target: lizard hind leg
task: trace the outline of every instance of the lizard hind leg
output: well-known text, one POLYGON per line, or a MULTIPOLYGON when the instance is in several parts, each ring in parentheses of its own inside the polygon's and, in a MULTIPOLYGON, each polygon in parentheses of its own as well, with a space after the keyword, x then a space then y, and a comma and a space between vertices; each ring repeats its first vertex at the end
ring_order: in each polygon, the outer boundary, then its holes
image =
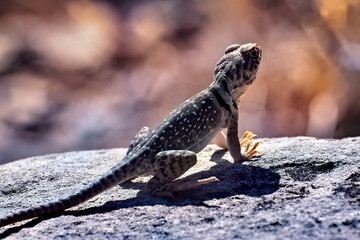
POLYGON ((126 154, 127 154, 132 151, 133 148, 137 146, 137 145, 145 140, 152 132, 149 127, 145 126, 136 134, 136 135, 132 141, 131 142, 129 146, 126 154))
POLYGON ((179 180, 173 181, 179 177, 183 174, 189 169, 196 164, 197 160, 196 154, 194 152, 186 150, 170 150, 158 153, 155 157, 155 164, 157 168, 154 176, 150 179, 148 183, 148 187, 150 194, 154 196, 165 197, 173 197, 173 192, 181 191, 193 188, 197 186, 219 180, 216 178, 212 178, 195 181, 188 181, 182 182, 179 180))

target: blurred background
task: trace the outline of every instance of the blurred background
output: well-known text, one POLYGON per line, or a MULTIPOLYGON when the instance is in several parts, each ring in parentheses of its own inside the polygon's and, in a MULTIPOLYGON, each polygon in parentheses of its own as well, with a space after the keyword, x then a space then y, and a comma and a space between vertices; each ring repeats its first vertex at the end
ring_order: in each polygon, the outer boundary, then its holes
POLYGON ((263 57, 257 79, 244 98, 240 110, 240 131, 250 130, 255 132, 261 137, 272 137, 305 135, 321 138, 341 138, 360 135, 360 0, 224 0, 220 1, 192 0, 109 0, 95 1, 1 0, 0 5, 0 163, 40 154, 78 150, 120 147, 126 147, 142 126, 156 127, 173 108, 186 99, 205 88, 211 83, 214 67, 228 45, 235 43, 256 42, 263 48, 263 57))

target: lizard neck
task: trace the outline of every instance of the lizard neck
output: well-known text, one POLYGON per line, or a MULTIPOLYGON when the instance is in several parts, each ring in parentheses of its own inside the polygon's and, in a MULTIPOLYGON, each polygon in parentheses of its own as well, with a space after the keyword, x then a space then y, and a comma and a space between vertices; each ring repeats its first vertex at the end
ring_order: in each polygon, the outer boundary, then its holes
POLYGON ((234 84, 235 82, 228 78, 223 72, 218 72, 215 76, 214 82, 211 84, 209 88, 213 90, 217 89, 216 90, 226 103, 231 105, 232 104, 239 101, 241 96, 242 96, 248 87, 248 85, 244 85, 238 86, 234 84))
POLYGON ((218 95, 217 98, 221 97, 224 103, 225 103, 230 106, 234 104, 237 100, 244 92, 247 88, 245 86, 241 87, 234 86, 234 81, 233 81, 226 76, 223 72, 218 72, 215 76, 214 82, 209 87, 210 91, 214 93, 214 95, 218 95))
POLYGON ((241 97, 245 92, 247 90, 248 86, 244 86, 236 88, 231 92, 231 97, 234 102, 239 102, 241 97))
POLYGON ((227 87, 226 82, 225 84, 220 81, 216 82, 214 82, 209 88, 209 90, 215 97, 217 101, 222 108, 222 109, 228 111, 226 112, 231 112, 231 106, 233 105, 233 101, 231 97, 231 95, 228 88, 227 87))

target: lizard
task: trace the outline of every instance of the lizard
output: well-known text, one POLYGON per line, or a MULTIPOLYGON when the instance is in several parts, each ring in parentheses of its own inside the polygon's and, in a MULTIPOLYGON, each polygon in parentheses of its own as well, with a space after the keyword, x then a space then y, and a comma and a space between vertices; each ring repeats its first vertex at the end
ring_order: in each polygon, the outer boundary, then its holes
POLYGON ((259 143, 249 144, 254 134, 246 131, 242 139, 238 138, 238 104, 240 98, 246 90, 255 80, 261 59, 262 51, 257 43, 235 44, 226 48, 224 55, 216 64, 213 82, 209 87, 184 102, 174 109, 156 129, 152 131, 147 127, 143 127, 131 143, 126 154, 114 167, 94 181, 77 191, 67 196, 46 204, 20 211, 0 219, 0 227, 28 219, 47 216, 60 213, 65 210, 80 204, 112 187, 139 176, 148 175, 154 176, 147 182, 147 187, 151 195, 163 197, 173 197, 174 192, 219 180, 214 177, 201 180, 180 186, 176 183, 176 179, 197 163, 196 153, 200 152, 216 135, 225 136, 220 132, 227 128, 226 139, 226 146, 235 162, 242 162, 259 153, 257 147, 259 143))

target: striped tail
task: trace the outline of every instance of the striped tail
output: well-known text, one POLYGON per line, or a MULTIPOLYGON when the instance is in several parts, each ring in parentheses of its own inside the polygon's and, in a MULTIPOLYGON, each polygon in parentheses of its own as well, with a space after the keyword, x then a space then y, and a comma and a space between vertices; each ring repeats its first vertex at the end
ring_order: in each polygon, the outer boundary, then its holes
POLYGON ((46 204, 41 205, 37 207, 26 209, 10 215, 0 219, 0 227, 20 221, 33 218, 38 217, 46 216, 62 212, 66 209, 70 208, 84 202, 106 190, 114 186, 123 182, 127 179, 123 171, 122 167, 117 166, 93 182, 83 188, 68 196, 46 204))

